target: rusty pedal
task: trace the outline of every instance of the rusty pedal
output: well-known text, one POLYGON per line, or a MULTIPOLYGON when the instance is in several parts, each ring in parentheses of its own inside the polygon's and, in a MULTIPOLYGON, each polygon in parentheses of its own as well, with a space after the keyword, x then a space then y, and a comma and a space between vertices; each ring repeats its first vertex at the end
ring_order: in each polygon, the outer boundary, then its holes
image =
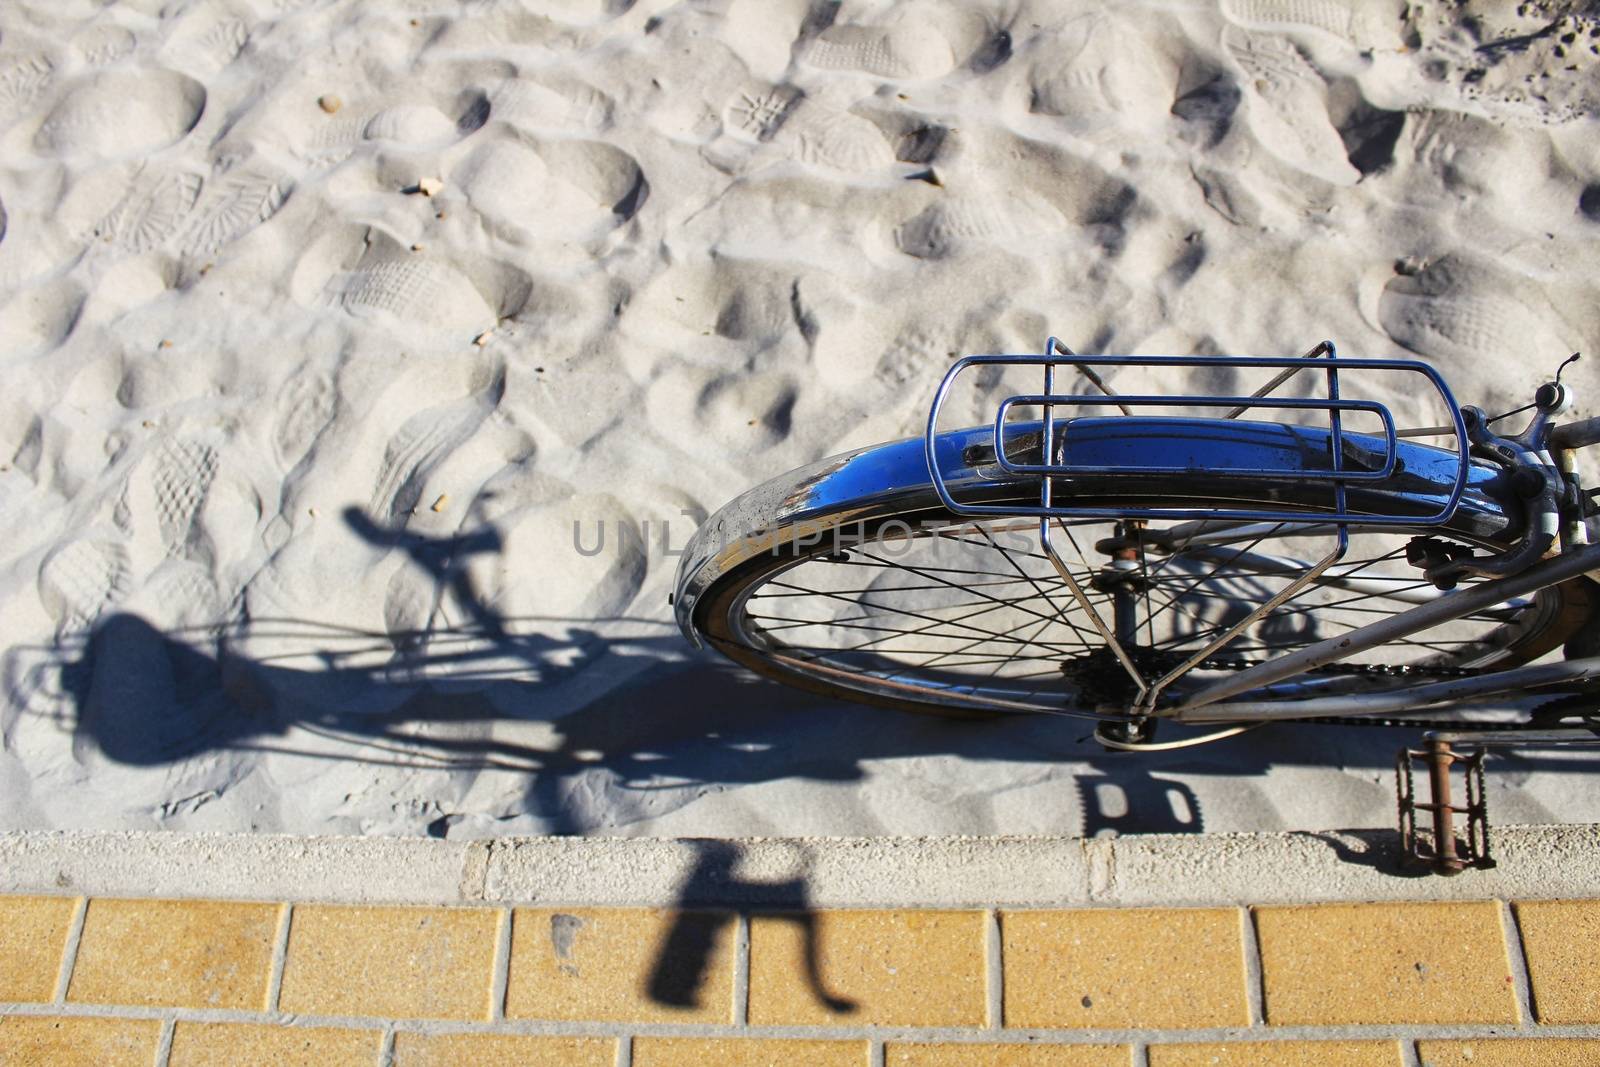
POLYGON ((1422 749, 1403 748, 1397 756, 1396 775, 1399 828, 1403 853, 1410 861, 1430 866, 1435 873, 1452 876, 1469 867, 1485 869, 1497 866, 1491 855, 1484 785, 1485 749, 1457 752, 1446 739, 1428 735, 1422 749), (1420 762, 1427 767, 1428 800, 1417 800, 1412 765, 1420 762), (1458 763, 1463 770, 1465 805, 1454 804, 1451 770, 1458 763), (1418 831, 1417 811, 1428 812, 1431 830, 1418 831), (1466 816, 1465 837, 1456 836, 1457 815, 1466 816))

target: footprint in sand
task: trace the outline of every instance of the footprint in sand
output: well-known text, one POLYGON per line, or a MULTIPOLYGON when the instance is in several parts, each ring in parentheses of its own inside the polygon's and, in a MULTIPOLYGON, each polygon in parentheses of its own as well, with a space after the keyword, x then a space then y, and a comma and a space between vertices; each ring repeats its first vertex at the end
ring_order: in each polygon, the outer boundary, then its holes
POLYGON ((1165 121, 1171 110, 1177 89, 1178 72, 1145 37, 1138 24, 1096 16, 1079 17, 1064 25, 1028 76, 1029 111, 1084 122, 1106 119, 1151 126, 1165 121))
POLYGON ((387 443, 380 469, 369 500, 368 513, 382 523, 403 518, 427 502, 421 499, 429 476, 478 430, 499 404, 504 379, 483 394, 420 411, 406 420, 387 443))
POLYGON ((825 69, 854 70, 892 79, 919 80, 941 76, 963 65, 981 74, 1003 64, 1011 55, 1010 36, 998 30, 972 5, 944 3, 939 0, 914 0, 906 4, 886 5, 889 15, 878 24, 842 24, 828 27, 800 48, 799 58, 807 64, 825 69))
POLYGON ((786 375, 763 372, 726 372, 679 363, 658 376, 649 387, 646 403, 652 425, 694 427, 693 440, 703 453, 726 455, 729 447, 749 452, 765 451, 783 442, 790 436, 792 413, 800 391, 786 375))
POLYGON ((420 149, 442 147, 453 141, 458 133, 458 125, 432 105, 410 104, 382 109, 368 116, 336 117, 320 123, 312 130, 307 154, 314 162, 330 164, 340 162, 366 142, 420 149))
POLYGON ((164 435, 135 467, 124 490, 121 512, 129 535, 152 524, 158 529, 167 557, 186 558, 202 552, 198 520, 217 474, 217 449, 201 441, 164 435))
POLYGON ((151 152, 180 141, 197 124, 206 104, 206 89, 197 81, 170 69, 131 70, 118 68, 92 74, 78 81, 51 110, 34 137, 35 148, 60 156, 105 159, 127 158, 151 152))
POLYGON ((470 439, 498 409, 506 388, 505 362, 496 355, 471 349, 472 355, 449 361, 416 360, 396 371, 386 373, 362 399, 369 405, 370 418, 358 410, 342 424, 359 431, 361 439, 349 448, 361 456, 383 455, 367 491, 370 517, 382 523, 407 514, 421 502, 420 496, 431 473, 470 439), (417 397, 431 401, 427 407, 417 410, 417 397))
POLYGON ((363 127, 363 135, 366 140, 412 145, 427 145, 443 143, 453 138, 459 131, 458 124, 434 106, 422 104, 402 104, 383 109, 366 121, 363 127))
POLYGON ((870 120, 819 101, 807 101, 798 108, 797 116, 780 131, 779 142, 791 147, 795 157, 806 163, 848 173, 867 173, 893 165, 896 161, 895 151, 881 129, 870 120))
POLYGON ((142 582, 137 592, 127 603, 126 609, 161 629, 198 628, 214 628, 228 616, 228 606, 209 568, 197 561, 168 558, 160 563, 142 582))
POLYGON ((41 566, 37 578, 37 590, 41 601, 63 632, 86 631, 106 609, 127 596, 133 586, 127 549, 121 542, 107 538, 82 537, 51 551, 41 566))
POLYGON ((280 466, 286 471, 295 467, 312 449, 337 412, 339 395, 333 377, 327 373, 302 368, 293 374, 279 397, 276 424, 273 433, 273 443, 280 466))
POLYGON ((85 62, 93 66, 107 66, 131 54, 137 45, 137 38, 132 31, 113 23, 102 22, 92 25, 74 36, 72 43, 85 62))
POLYGON ((1407 150, 1415 164, 1459 198, 1497 198, 1521 214, 1537 207, 1565 214, 1566 205, 1550 203, 1545 186, 1549 178, 1549 140, 1538 132, 1509 127, 1485 118, 1448 111, 1435 110, 1409 113, 1397 147, 1407 150))
POLYGON ((56 68, 48 55, 41 52, 0 57, 0 129, 22 117, 55 78, 56 68))
POLYGON ((240 19, 225 17, 217 12, 202 9, 197 13, 187 18, 172 35, 162 53, 163 61, 199 76, 206 77, 221 71, 236 59, 248 42, 249 35, 247 23, 240 19))
POLYGON ((1340 185, 1355 184, 1361 173, 1349 162, 1344 144, 1330 117, 1325 83, 1288 40, 1281 37, 1249 33, 1230 27, 1223 34, 1223 45, 1243 73, 1247 122, 1258 143, 1278 159, 1303 173, 1340 185))
POLYGON ((313 243, 296 267, 290 283, 290 292, 302 305, 339 307, 350 314, 406 330, 411 341, 466 344, 504 319, 515 315, 526 305, 533 283, 523 271, 502 262, 479 257, 438 255, 409 248, 376 228, 344 227, 328 233, 313 243))
POLYGON ((574 130, 597 131, 610 124, 614 105, 610 97, 587 83, 574 78, 548 77, 543 79, 523 78, 507 78, 496 86, 489 98, 491 113, 497 121, 532 131, 569 131, 574 130))
POLYGON ((895 230, 896 245, 905 253, 920 258, 942 258, 956 253, 964 242, 977 242, 1008 247, 1031 239, 1059 235, 1067 229, 1066 219, 1055 207, 1036 196, 1023 192, 1007 194, 996 189, 979 192, 949 195, 939 199, 895 230))
POLYGON ((467 575, 484 605, 516 632, 543 620, 606 619, 623 615, 634 601, 649 569, 646 549, 637 520, 626 505, 604 493, 575 493, 569 490, 552 499, 511 506, 498 505, 480 520, 497 532, 502 542, 498 551, 474 554, 466 563, 467 575))
POLYGON ((11 364, 31 358, 54 348, 64 341, 76 326, 84 305, 85 293, 76 282, 64 278, 47 282, 22 290, 0 307, 0 364, 11 364))
POLYGON ((199 174, 181 170, 144 170, 136 176, 124 198, 94 229, 98 237, 126 251, 141 253, 162 245, 186 223, 203 184, 199 174))
POLYGON ((730 130, 750 141, 765 142, 772 139, 803 95, 795 86, 751 84, 741 89, 724 109, 724 123, 730 130))
POLYGON ((616 18, 633 8, 636 0, 541 0, 534 6, 540 15, 570 25, 588 25, 616 18))
POLYGON ((130 472, 114 516, 121 530, 138 546, 141 531, 155 529, 165 559, 194 561, 213 573, 249 557, 259 544, 257 532, 263 511, 263 496, 238 464, 224 466, 221 438, 202 431, 182 434, 165 433, 148 447, 130 472))
POLYGON ((371 314, 388 315, 405 322, 464 334, 490 329, 499 317, 465 276, 446 259, 398 252, 391 257, 372 259, 335 282, 339 306, 358 316, 371 314))
POLYGON ((180 241, 181 251, 196 258, 211 256, 226 245, 272 217, 283 205, 289 193, 290 181, 282 174, 261 164, 254 163, 227 170, 207 183, 203 198, 180 241))
POLYGON ((1360 49, 1393 48, 1400 46, 1400 9, 1393 3, 1364 0, 1221 0, 1221 11, 1230 22, 1247 29, 1281 33, 1322 32, 1360 49))
POLYGON ((901 385, 915 381, 928 380, 936 374, 941 373, 958 345, 958 334, 950 327, 914 325, 897 333, 879 355, 875 366, 874 379, 878 384, 901 385))
POLYGON ((321 115, 290 132, 289 140, 298 154, 317 166, 331 166, 343 161, 363 145, 420 150, 447 147, 485 125, 493 107, 487 93, 468 88, 449 101, 418 100, 379 105, 347 104, 350 114, 321 115))
POLYGON ((860 71, 887 79, 918 80, 937 77, 953 70, 959 61, 950 41, 934 26, 909 17, 887 28, 856 25, 835 26, 825 30, 804 49, 801 59, 809 65, 823 69, 860 71))
POLYGON ((1010 44, 995 51, 995 34, 981 15, 969 9, 943 3, 914 2, 896 6, 886 21, 873 27, 854 24, 827 27, 800 50, 801 61, 824 70, 859 70, 878 77, 911 80, 935 78, 968 62, 976 69, 991 69, 1010 54, 1010 44))
POLYGON ((725 348, 714 341, 727 339, 749 350, 768 347, 796 328, 791 294, 793 289, 792 272, 768 261, 721 256, 708 259, 680 262, 660 272, 630 301, 621 324, 626 334, 640 342, 641 350, 668 345, 714 362, 722 358, 725 348))
POLYGON ((540 142, 521 137, 502 137, 479 147, 451 174, 451 183, 464 190, 470 203, 499 232, 522 243, 539 236, 578 241, 596 238, 632 219, 648 198, 649 186, 638 163, 628 154, 602 142, 564 139, 540 142))
POLYGON ((890 341, 893 326, 874 314, 872 300, 826 273, 812 273, 799 278, 793 283, 791 300, 802 334, 810 347, 819 380, 829 383, 831 387, 848 386, 875 373, 875 362, 862 354, 890 341))
POLYGON ((1382 328, 1395 342, 1421 355, 1462 366, 1487 365, 1481 361, 1515 359, 1534 361, 1561 358, 1573 349, 1552 325, 1559 320, 1532 283, 1487 262, 1453 254, 1437 260, 1416 273, 1393 276, 1377 298, 1377 319, 1382 328))

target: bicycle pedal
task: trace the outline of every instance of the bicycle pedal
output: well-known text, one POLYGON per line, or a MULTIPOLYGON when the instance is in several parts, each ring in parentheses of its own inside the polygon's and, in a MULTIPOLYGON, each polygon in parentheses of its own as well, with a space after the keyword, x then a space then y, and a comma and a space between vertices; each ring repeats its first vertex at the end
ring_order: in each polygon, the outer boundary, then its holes
POLYGON ((1402 748, 1396 758, 1396 783, 1399 831, 1403 856, 1408 863, 1428 866, 1435 873, 1449 877, 1468 868, 1489 869, 1497 865, 1491 855, 1484 783, 1484 764, 1487 753, 1482 749, 1458 753, 1445 740, 1429 737, 1423 749, 1402 748), (1412 764, 1423 763, 1428 770, 1428 800, 1417 800, 1412 764), (1451 768, 1458 763, 1463 768, 1465 805, 1454 804, 1452 798, 1451 768), (1430 827, 1420 831, 1417 825, 1417 811, 1428 812, 1430 827), (1466 817, 1465 837, 1456 835, 1455 816, 1466 817))

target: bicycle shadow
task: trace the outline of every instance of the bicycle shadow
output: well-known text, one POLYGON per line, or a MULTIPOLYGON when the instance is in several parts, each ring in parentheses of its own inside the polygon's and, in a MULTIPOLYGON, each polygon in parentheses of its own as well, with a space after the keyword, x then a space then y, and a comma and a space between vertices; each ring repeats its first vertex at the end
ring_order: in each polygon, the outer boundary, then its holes
MULTIPOLYGON (((691 652, 671 624, 646 618, 540 619, 506 617, 484 601, 465 574, 464 559, 502 548, 494 529, 435 539, 383 528, 357 512, 345 513, 351 528, 371 543, 402 552, 467 610, 461 623, 402 633, 380 633, 295 619, 248 619, 227 625, 165 632, 136 614, 116 613, 55 646, 74 754, 134 767, 165 768, 226 753, 261 759, 277 753, 459 776, 456 793, 465 797, 475 774, 509 775, 521 783, 511 816, 534 819, 541 833, 602 834, 688 806, 708 790, 791 781, 864 789, 881 761, 913 761, 932 778, 953 758, 1069 774, 1078 799, 1079 825, 1062 824, 1061 833, 1190 833, 1207 829, 1207 817, 1194 786, 1173 775, 1247 781, 1290 766, 1389 771, 1396 741, 1377 730, 1266 728, 1213 749, 1143 755, 1105 753, 1091 740, 1088 724, 1044 715, 973 722, 892 714, 829 701, 767 682, 712 655, 691 652), (301 646, 295 655, 280 654, 284 641, 301 646), (505 727, 539 727, 527 736, 505 727)), ((739 900, 754 902, 800 926, 810 983, 822 1004, 847 1005, 824 987, 805 874, 773 884, 740 879, 730 847, 703 842, 677 902, 680 909, 739 900)), ((710 951, 709 930, 675 922, 649 980, 649 994, 663 1004, 692 1004, 710 951)), ((426 832, 442 837, 477 813, 446 810, 427 822, 426 832)), ((1371 852, 1329 840, 1350 863, 1371 852)))

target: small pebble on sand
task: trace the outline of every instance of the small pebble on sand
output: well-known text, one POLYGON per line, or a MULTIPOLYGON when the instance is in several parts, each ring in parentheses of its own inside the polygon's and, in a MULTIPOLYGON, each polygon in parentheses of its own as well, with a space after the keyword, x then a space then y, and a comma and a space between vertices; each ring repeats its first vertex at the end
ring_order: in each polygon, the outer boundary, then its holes
POLYGON ((338 111, 342 105, 341 99, 337 95, 327 94, 318 98, 318 105, 326 114, 332 114, 338 111))

